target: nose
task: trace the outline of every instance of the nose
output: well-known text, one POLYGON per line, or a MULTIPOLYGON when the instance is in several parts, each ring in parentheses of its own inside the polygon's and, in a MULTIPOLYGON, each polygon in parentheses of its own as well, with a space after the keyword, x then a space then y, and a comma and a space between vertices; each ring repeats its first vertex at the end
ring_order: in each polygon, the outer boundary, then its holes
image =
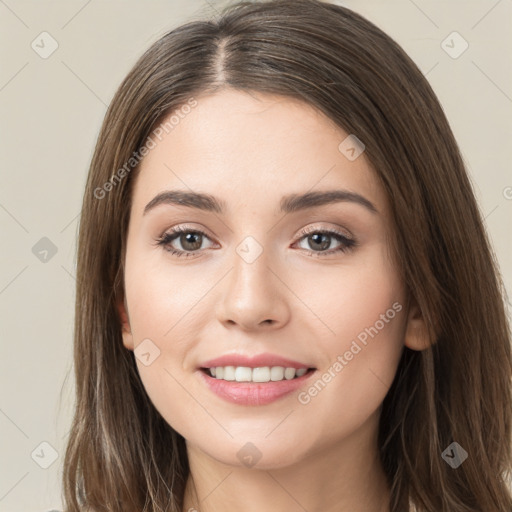
POLYGON ((285 284, 284 276, 279 276, 279 264, 269 262, 265 249, 256 260, 249 263, 236 253, 233 258, 233 267, 223 281, 220 299, 217 306, 217 318, 225 327, 230 328, 237 326, 245 331, 282 328, 289 321, 290 313, 288 298, 289 292, 285 284))

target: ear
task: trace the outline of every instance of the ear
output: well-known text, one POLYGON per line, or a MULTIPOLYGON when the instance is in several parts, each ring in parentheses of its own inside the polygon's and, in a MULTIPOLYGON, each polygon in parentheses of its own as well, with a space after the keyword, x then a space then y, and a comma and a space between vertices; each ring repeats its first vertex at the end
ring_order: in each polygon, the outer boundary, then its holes
POLYGON ((123 344, 128 350, 134 350, 133 336, 131 330, 130 324, 127 312, 127 306, 125 297, 117 303, 117 307, 122 328, 122 332, 123 344))
POLYGON ((406 331, 404 337, 404 345, 413 350, 420 351, 424 350, 430 347, 431 344, 429 339, 428 332, 422 313, 414 298, 412 298, 410 304, 407 315, 406 331))

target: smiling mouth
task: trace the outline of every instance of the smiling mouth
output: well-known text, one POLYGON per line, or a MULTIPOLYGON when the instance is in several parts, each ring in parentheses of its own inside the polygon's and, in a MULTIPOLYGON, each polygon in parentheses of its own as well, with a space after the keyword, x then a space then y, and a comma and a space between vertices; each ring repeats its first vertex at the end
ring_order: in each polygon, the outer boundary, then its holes
POLYGON ((290 367, 275 366, 259 367, 255 368, 240 366, 226 366, 222 367, 203 368, 199 369, 208 376, 218 380, 237 382, 257 383, 278 382, 288 380, 294 380, 305 376, 309 376, 312 372, 316 371, 316 368, 302 368, 298 369, 290 367))

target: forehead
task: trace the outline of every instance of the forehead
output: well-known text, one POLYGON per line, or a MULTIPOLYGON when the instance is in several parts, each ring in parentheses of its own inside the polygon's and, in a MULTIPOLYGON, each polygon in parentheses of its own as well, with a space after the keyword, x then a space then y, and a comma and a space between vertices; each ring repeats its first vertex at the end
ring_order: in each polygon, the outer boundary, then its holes
POLYGON ((363 153, 354 160, 348 158, 344 148, 352 142, 348 134, 322 113, 307 103, 288 97, 224 89, 213 94, 197 96, 193 108, 173 111, 153 132, 152 138, 156 144, 143 159, 134 191, 134 207, 141 209, 155 195, 169 188, 211 193, 224 200, 229 205, 243 203, 256 208, 265 204, 278 203, 282 196, 291 193, 303 193, 310 190, 341 188, 364 195, 382 211, 385 207, 386 199, 373 171, 363 153))

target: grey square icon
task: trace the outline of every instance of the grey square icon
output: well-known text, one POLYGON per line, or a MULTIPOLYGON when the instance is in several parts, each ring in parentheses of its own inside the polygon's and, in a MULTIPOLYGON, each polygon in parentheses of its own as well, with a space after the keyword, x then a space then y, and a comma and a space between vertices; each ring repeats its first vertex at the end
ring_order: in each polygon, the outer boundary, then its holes
POLYGON ((46 237, 42 237, 32 248, 32 252, 41 262, 46 263, 56 254, 58 249, 56 245, 52 241, 46 237))
POLYGON ((43 441, 31 452, 31 457, 42 469, 46 469, 52 465, 56 461, 58 457, 58 453, 49 442, 43 441))
POLYGON ((159 357, 161 352, 157 345, 153 341, 148 338, 146 338, 135 348, 134 353, 137 359, 145 366, 149 366, 159 357))
POLYGON ((456 59, 460 57, 469 47, 469 43, 463 38, 461 34, 456 31, 452 31, 441 43, 441 47, 452 59, 456 59))
POLYGON ((59 45, 57 41, 47 32, 43 31, 31 42, 31 47, 41 58, 46 59, 50 57, 57 49, 59 45))
POLYGON ((237 453, 237 458, 241 461, 243 465, 249 468, 253 467, 257 462, 261 459, 262 455, 261 451, 251 442, 247 442, 237 453))
POLYGON ((456 442, 452 442, 442 453, 442 457, 452 468, 457 469, 468 457, 468 453, 456 442))
POLYGON ((350 134, 339 144, 338 149, 349 161, 354 161, 365 151, 365 147, 364 143, 353 134, 350 134))
POLYGON ((263 251, 263 247, 257 241, 254 237, 248 236, 237 246, 236 251, 239 255, 245 262, 250 264, 256 260, 260 256, 263 251))

